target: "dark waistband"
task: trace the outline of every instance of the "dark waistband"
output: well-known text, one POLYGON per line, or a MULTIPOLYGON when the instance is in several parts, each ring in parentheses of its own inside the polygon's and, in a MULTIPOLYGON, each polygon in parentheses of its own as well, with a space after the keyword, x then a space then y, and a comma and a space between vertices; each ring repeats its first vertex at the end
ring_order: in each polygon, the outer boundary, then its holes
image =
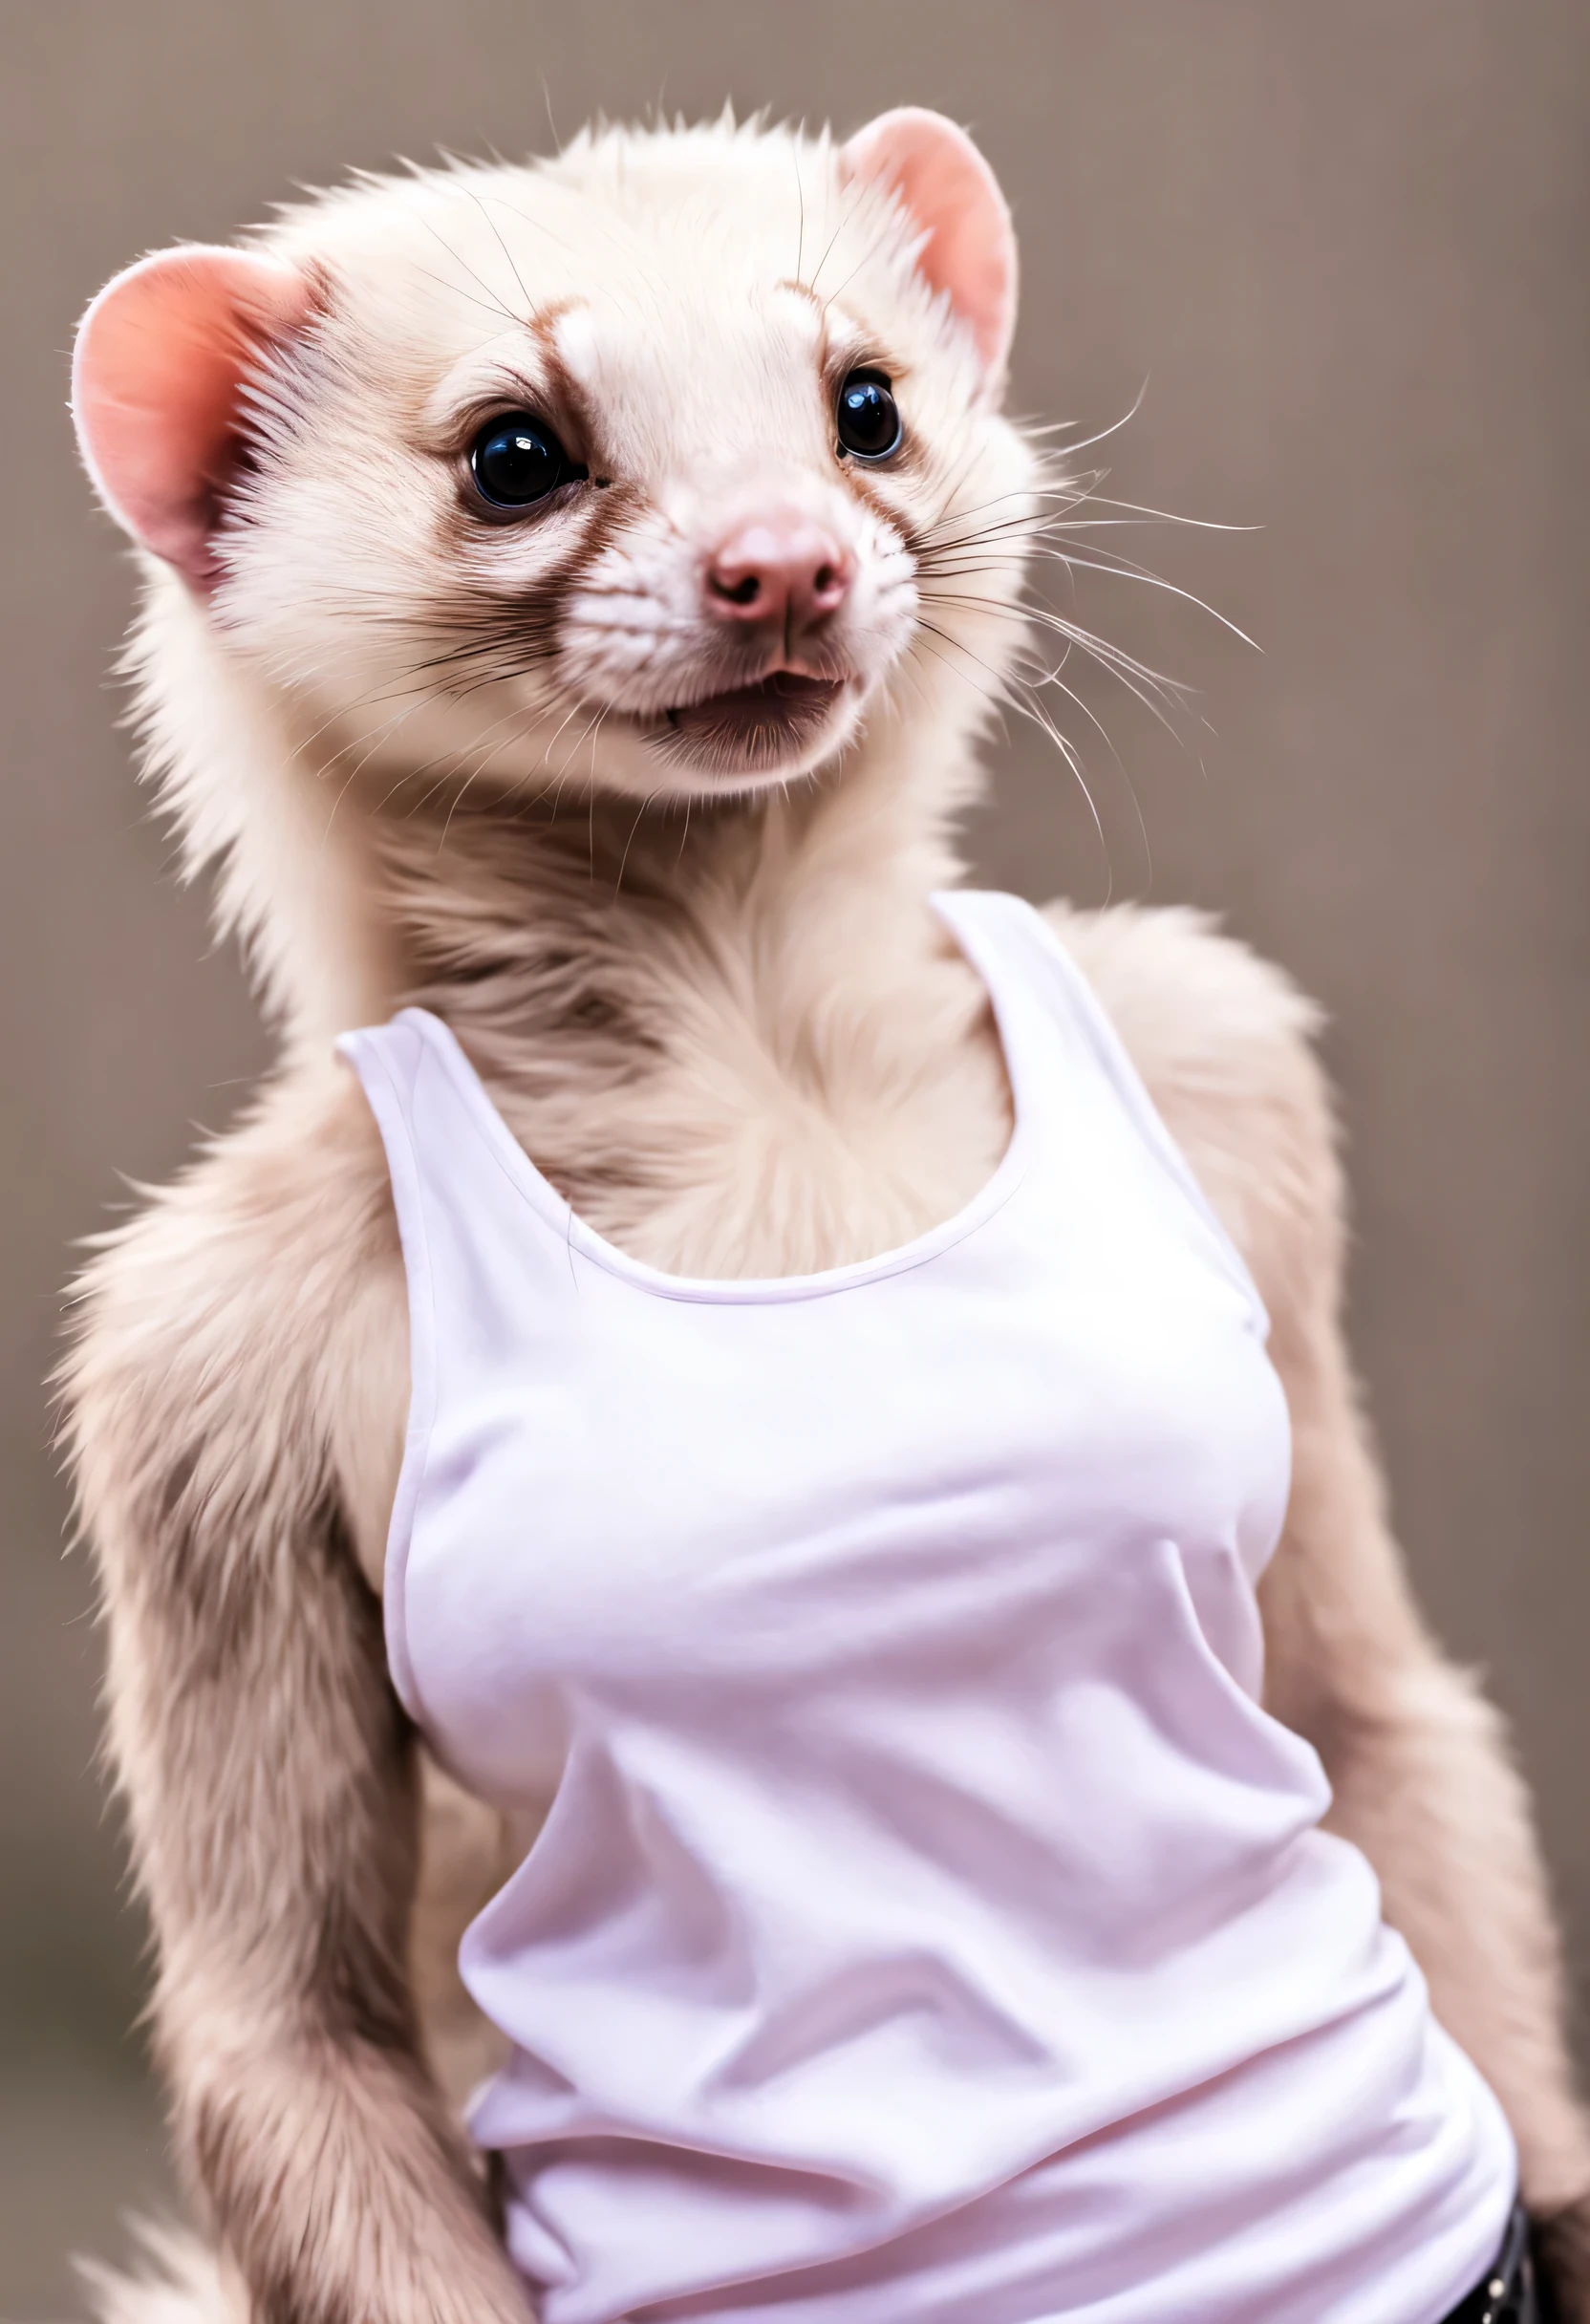
POLYGON ((1496 2256, 1479 2284, 1450 2314, 1444 2324, 1548 2324, 1547 2314, 1538 2296, 1531 2249, 1529 2224, 1521 2204, 1515 2206, 1496 2256))

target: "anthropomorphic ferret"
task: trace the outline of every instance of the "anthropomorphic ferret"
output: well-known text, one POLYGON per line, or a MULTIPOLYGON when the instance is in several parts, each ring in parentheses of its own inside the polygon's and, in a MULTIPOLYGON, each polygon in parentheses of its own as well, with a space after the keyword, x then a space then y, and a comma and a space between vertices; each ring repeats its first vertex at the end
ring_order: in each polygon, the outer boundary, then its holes
MULTIPOLYGON (((765 128, 601 132, 535 167, 456 168, 360 183, 294 210, 243 247, 161 252, 121 274, 89 309, 76 349, 73 407, 94 483, 139 548, 145 594, 133 652, 150 759, 194 870, 208 865, 280 1035, 280 1061, 247 1116, 109 1245, 85 1280, 68 1384, 75 1475, 108 1611, 111 1743, 160 1949, 155 2020, 183 2156, 211 2225, 215 2263, 179 2251, 176 2287, 113 2290, 121 2315, 196 2308, 299 2324, 508 2324, 528 2310, 453 2109, 491 2050, 449 1967, 459 1931, 528 1840, 431 1767, 395 1698, 382 1647, 381 1568, 410 1397, 404 1273, 380 1139, 333 1038, 419 1002, 451 1026, 517 1140, 587 1226, 649 1266, 694 1278, 772 1277, 839 1267, 909 1242, 977 1197, 1011 1137, 1011 1097, 985 988, 926 900, 956 877, 953 822, 978 786, 973 745, 1021 642, 1023 564, 1052 480, 999 405, 1015 309, 1016 255, 1005 204, 977 150, 937 117, 902 111, 841 144, 765 128)), ((1590 2137, 1565 2057, 1558 1942, 1525 1798, 1494 1713, 1430 1644, 1407 1593, 1340 1337, 1341 1193, 1308 1007, 1276 973, 1185 912, 1052 914, 1262 1292, 1294 1433, 1291 1511, 1262 1588, 1268 1707, 1322 1754, 1337 1830, 1366 1854, 1447 2026, 1501 2098, 1571 2315, 1590 2315, 1590 2137)))

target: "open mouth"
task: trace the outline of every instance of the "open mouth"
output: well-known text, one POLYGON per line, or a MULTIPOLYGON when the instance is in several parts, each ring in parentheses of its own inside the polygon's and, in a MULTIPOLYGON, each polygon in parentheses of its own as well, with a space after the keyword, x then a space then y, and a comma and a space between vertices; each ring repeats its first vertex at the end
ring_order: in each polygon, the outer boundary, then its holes
POLYGON ((822 729, 845 687, 845 680, 821 678, 787 670, 776 672, 762 681, 713 696, 667 712, 664 746, 694 764, 720 771, 751 772, 776 769, 800 756, 822 729))

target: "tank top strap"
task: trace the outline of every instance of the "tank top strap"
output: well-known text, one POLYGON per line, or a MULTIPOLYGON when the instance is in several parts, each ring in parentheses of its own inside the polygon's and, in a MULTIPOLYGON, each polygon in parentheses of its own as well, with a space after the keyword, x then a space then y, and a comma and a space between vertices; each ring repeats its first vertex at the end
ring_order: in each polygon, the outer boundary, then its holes
POLYGON ((1115 1026, 1054 925, 1027 900, 1003 891, 938 891, 932 900, 987 988, 1000 1034, 1018 1118, 1039 1132, 1064 1134, 1066 1075, 1055 1071, 1054 1037, 1059 1034, 1065 1061, 1092 1076, 1124 1114, 1145 1150, 1205 1231, 1212 1255, 1250 1302, 1262 1333, 1269 1334, 1270 1317, 1245 1260, 1166 1125, 1115 1026), (1050 1044, 1045 1068, 1044 1033, 1050 1044))

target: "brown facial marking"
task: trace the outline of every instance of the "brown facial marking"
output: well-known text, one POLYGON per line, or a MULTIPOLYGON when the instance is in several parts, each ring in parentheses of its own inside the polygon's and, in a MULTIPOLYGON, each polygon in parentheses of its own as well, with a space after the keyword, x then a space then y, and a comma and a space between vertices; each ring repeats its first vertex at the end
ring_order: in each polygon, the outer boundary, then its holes
MULTIPOLYGON (((457 579, 421 613, 416 628, 438 640, 438 651, 417 670, 433 675, 439 692, 523 675, 556 658, 567 598, 604 549, 637 496, 606 474, 568 487, 560 514, 584 520, 579 536, 526 592, 507 592, 490 586, 490 536, 541 521, 534 512, 505 522, 487 520, 477 511, 465 483, 440 516, 441 547, 457 579), (604 494, 602 503, 586 502, 593 490, 604 494)), ((525 326, 536 349, 540 383, 525 395, 529 407, 543 409, 581 465, 590 467, 598 434, 594 410, 560 355, 554 335, 559 317, 587 303, 570 297, 540 310, 525 326)), ((482 420, 472 414, 464 423, 471 436, 482 420)))
MULTIPOLYGON (((931 455, 903 412, 904 431, 900 449, 874 470, 852 459, 839 457, 835 450, 836 466, 845 484, 874 516, 909 538, 909 520, 869 483, 873 473, 901 481, 911 487, 926 483, 931 472, 931 455)), ((830 437, 837 447, 834 409, 845 379, 855 370, 876 370, 896 389, 911 380, 911 365, 871 339, 842 349, 825 349, 823 381, 830 437)))
POLYGON ((443 512, 444 546, 456 576, 445 592, 437 593, 416 621, 417 635, 435 642, 415 665, 416 676, 431 676, 438 692, 463 691, 492 680, 525 676, 554 661, 559 652, 568 599, 644 498, 637 488, 610 481, 599 492, 590 484, 569 487, 581 528, 577 536, 529 588, 508 591, 494 587, 481 566, 489 560, 491 542, 509 528, 477 520, 460 500, 443 512))
POLYGON ((544 370, 560 413, 567 418, 579 445, 583 465, 593 466, 599 432, 594 408, 566 364, 556 344, 556 324, 564 315, 589 304, 584 300, 570 296, 541 311, 530 320, 529 333, 541 355, 544 370))

